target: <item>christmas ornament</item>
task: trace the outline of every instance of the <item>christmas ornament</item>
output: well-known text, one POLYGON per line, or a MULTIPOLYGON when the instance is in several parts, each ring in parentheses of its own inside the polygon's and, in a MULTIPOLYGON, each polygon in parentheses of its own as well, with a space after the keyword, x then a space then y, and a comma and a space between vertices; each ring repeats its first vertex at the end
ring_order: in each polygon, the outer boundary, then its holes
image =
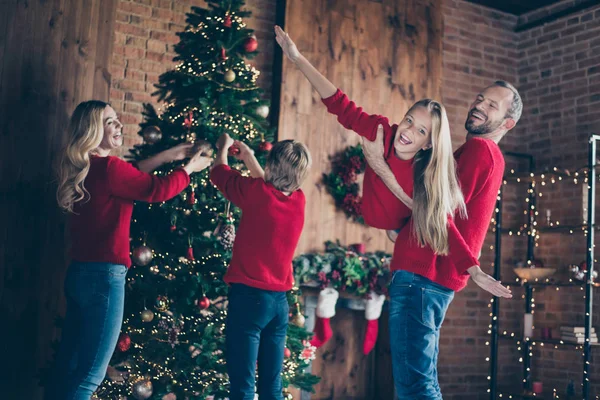
POLYGON ((358 244, 353 244, 349 247, 352 249, 357 253, 360 254, 364 254, 366 251, 365 244, 363 243, 356 243, 358 244))
POLYGON ((132 253, 132 259, 135 264, 139 266, 144 266, 148 265, 151 261, 153 257, 151 249, 144 245, 134 249, 132 253))
POLYGON ((177 230, 177 226, 173 224, 170 226, 170 231, 173 232, 177 230))
POLYGON ((125 352, 130 349, 131 343, 131 339, 127 334, 123 333, 121 333, 118 340, 117 347, 121 352, 125 352))
POLYGON ((178 340, 178 335, 180 332, 180 328, 175 326, 169 330, 168 339, 169 342, 174 349, 175 345, 179 343, 178 340))
POLYGON ((219 233, 219 243, 223 246, 225 250, 232 250, 233 248, 236 233, 235 232, 235 228, 232 223, 233 222, 228 221, 227 223, 223 224, 222 228, 219 233))
POLYGON ((198 308, 202 310, 203 310, 207 309, 210 305, 211 303, 209 298, 205 296, 199 300, 198 303, 198 308))
MULTIPOLYGON (((572 264, 568 266, 571 278, 581 282, 585 282, 587 278, 587 261, 583 261, 578 265, 572 264)), ((598 271, 594 270, 592 273, 591 281, 594 282, 598 277, 598 271)))
POLYGON ((224 19, 223 26, 227 28, 230 28, 232 25, 232 21, 231 16, 227 15, 226 15, 224 19))
POLYGON ((259 144, 259 150, 263 152, 267 152, 271 150, 273 146, 272 143, 265 141, 264 141, 259 144))
POLYGON ((231 70, 227 70, 224 75, 224 80, 229 83, 233 82, 235 80, 236 76, 235 77, 235 72, 231 70))
POLYGON ((316 319, 315 326, 313 331, 314 335, 310 343, 314 347, 318 348, 324 345, 332 336, 332 330, 330 324, 330 319, 336 314, 335 307, 340 294, 335 288, 326 288, 320 291, 318 298, 316 310, 315 309, 316 319))
POLYGON ((244 50, 249 53, 252 52, 256 51, 257 47, 258 47, 258 43, 255 35, 251 36, 245 40, 244 45, 244 50))
POLYGON ((222 61, 227 60, 228 57, 227 57, 225 48, 221 48, 220 57, 220 58, 222 61))
POLYGON ((195 193, 193 189, 192 189, 190 193, 187 198, 187 204, 190 205, 194 205, 195 203, 195 193))
POLYGON ((262 105, 258 107, 257 107, 255 111, 257 115, 258 115, 263 118, 267 118, 269 114, 269 107, 266 105, 262 105))
POLYGON ((194 142, 193 152, 196 153, 200 153, 200 155, 210 157, 213 155, 213 148, 210 142, 209 142, 205 140, 198 140, 194 142))
POLYGON ((290 321, 293 324, 299 327, 304 327, 305 322, 305 318, 302 314, 300 310, 300 304, 296 302, 296 312, 295 314, 290 321))
POLYGON ((193 251, 193 247, 191 245, 189 248, 188 246, 186 257, 188 260, 193 261, 195 260, 193 251))
POLYGON ((192 111, 189 111, 188 115, 189 116, 184 119, 184 125, 189 131, 192 127, 194 119, 193 118, 194 116, 192 111))
POLYGON ((302 360, 307 364, 308 364, 313 360, 316 358, 316 347, 312 345, 309 341, 305 340, 303 342, 304 348, 299 357, 302 360))
POLYGON ((228 150, 228 154, 231 156, 235 156, 240 154, 241 151, 239 147, 234 145, 232 146, 230 146, 228 150))
POLYGON ((141 318, 143 322, 150 322, 152 321, 154 317, 154 313, 150 310, 146 309, 141 313, 141 318))
POLYGON ((158 142, 162 139, 162 133, 159 127, 157 126, 147 126, 149 127, 145 127, 142 131, 142 135, 146 143, 150 144, 154 144, 158 142))
POLYGON ((290 349, 286 347, 285 349, 284 347, 284 357, 287 358, 291 357, 291 353, 290 349))
POLYGON ((163 396, 161 400, 177 400, 177 398, 175 394, 171 392, 163 396))
POLYGON ((142 380, 135 383, 132 388, 132 394, 135 399, 140 400, 145 400, 151 397, 153 393, 153 388, 152 384, 150 380, 142 380))
POLYGON ((163 312, 167 311, 168 308, 170 304, 170 300, 165 296, 159 295, 156 300, 156 304, 155 307, 158 311, 163 312))

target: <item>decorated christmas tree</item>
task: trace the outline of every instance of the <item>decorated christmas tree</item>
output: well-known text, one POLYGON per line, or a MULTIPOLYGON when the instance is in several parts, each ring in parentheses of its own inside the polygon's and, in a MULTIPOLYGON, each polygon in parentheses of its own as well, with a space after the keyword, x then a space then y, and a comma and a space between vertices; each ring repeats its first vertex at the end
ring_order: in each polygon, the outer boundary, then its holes
MULTIPOLYGON (((228 265, 240 211, 228 202, 209 181, 208 171, 192 175, 189 188, 172 200, 159 204, 137 203, 134 211, 131 242, 133 266, 128 276, 125 314, 121 336, 111 363, 122 374, 123 382, 106 380, 96 393, 100 399, 132 398, 137 399, 186 399, 227 398, 228 380, 224 355, 225 345, 224 334, 228 287, 222 279, 228 265)), ((176 46, 176 68, 161 75, 155 94, 163 105, 159 111, 147 105, 140 133, 145 142, 132 150, 132 159, 141 160, 180 143, 193 142, 196 150, 211 154, 218 137, 225 132, 253 148, 260 162, 264 163, 273 139, 273 131, 266 120, 269 109, 256 82, 259 72, 246 61, 257 54, 258 42, 242 20, 251 13, 243 10, 243 0, 208 1, 208 9, 194 7, 187 17, 187 26, 176 46)), ((284 389, 292 385, 310 391, 319 378, 303 372, 315 354, 298 303, 299 292, 295 290, 288 294, 291 313, 286 346, 283 377, 284 389)), ((158 175, 166 174, 179 164, 174 163, 155 170, 158 175)), ((243 165, 232 157, 229 163, 247 175, 243 165)), ((285 389, 285 399, 293 396, 285 389)))

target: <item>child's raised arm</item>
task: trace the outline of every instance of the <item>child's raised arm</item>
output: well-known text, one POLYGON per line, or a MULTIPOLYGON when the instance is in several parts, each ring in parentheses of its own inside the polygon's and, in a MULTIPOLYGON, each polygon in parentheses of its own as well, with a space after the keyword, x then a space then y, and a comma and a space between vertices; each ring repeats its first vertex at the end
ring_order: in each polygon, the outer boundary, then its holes
POLYGON ((236 157, 241 160, 242 160, 250 172, 251 177, 256 178, 264 178, 264 171, 260 165, 258 161, 254 155, 254 151, 248 146, 244 143, 239 141, 235 141, 234 145, 240 149, 240 153, 236 157))
POLYGON ((330 81, 317 70, 312 65, 298 50, 296 46, 287 33, 282 30, 279 26, 275 26, 276 40, 281 47, 283 52, 289 60, 293 62, 309 81, 315 90, 319 93, 322 98, 327 98, 332 96, 336 93, 337 89, 330 81))

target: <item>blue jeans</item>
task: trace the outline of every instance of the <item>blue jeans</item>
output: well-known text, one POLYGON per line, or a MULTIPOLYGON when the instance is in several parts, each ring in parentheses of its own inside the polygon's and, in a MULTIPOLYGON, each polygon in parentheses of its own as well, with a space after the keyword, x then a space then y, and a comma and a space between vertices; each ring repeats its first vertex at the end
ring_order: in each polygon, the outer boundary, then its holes
POLYGON ((227 366, 230 382, 230 400, 254 400, 256 383, 255 377, 256 365, 258 360, 258 393, 261 400, 283 400, 281 374, 283 367, 283 363, 287 332, 289 307, 286 292, 276 292, 263 290, 240 284, 232 284, 229 294, 229 301, 226 328, 226 356, 227 366))
POLYGON ((54 400, 88 400, 104 379, 108 365, 118 340, 123 318, 126 266, 106 263, 73 262, 70 266, 65 281, 65 293, 67 301, 67 309, 62 334, 61 344, 57 353, 55 369, 50 398, 54 400))
POLYGON ((454 296, 454 291, 437 284, 426 278, 411 272, 400 270, 394 272, 389 292, 390 298, 389 323, 394 382, 397 396, 399 400, 437 400, 442 398, 438 382, 437 365, 439 346, 439 334, 447 309, 454 296))

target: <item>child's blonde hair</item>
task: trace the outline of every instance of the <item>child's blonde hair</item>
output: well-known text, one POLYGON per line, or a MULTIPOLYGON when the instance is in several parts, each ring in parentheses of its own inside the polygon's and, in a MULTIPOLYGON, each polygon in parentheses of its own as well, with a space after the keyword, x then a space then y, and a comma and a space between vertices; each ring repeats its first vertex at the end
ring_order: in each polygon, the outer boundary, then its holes
POLYGON ((86 198, 89 194, 85 188, 84 181, 90 169, 90 155, 102 142, 104 132, 102 116, 105 109, 109 104, 102 101, 93 100, 80 103, 72 114, 68 131, 68 142, 61 155, 56 168, 56 173, 58 181, 57 200, 59 207, 68 212, 73 212, 73 207, 75 203, 86 198))
POLYGON ((307 176, 312 163, 311 155, 307 147, 302 143, 292 140, 283 140, 275 144, 271 150, 266 163, 264 180, 270 183, 278 190, 285 192, 292 192, 300 188, 307 176))
POLYGON ((429 99, 417 101, 411 108, 422 107, 428 111, 432 119, 431 148, 419 151, 416 155, 414 161, 413 211, 414 233, 417 240, 421 246, 428 245, 438 254, 445 255, 449 253, 447 222, 449 217, 456 214, 464 219, 467 215, 466 208, 463 195, 456 174, 456 164, 453 155, 448 118, 444 106, 439 102, 429 99))

